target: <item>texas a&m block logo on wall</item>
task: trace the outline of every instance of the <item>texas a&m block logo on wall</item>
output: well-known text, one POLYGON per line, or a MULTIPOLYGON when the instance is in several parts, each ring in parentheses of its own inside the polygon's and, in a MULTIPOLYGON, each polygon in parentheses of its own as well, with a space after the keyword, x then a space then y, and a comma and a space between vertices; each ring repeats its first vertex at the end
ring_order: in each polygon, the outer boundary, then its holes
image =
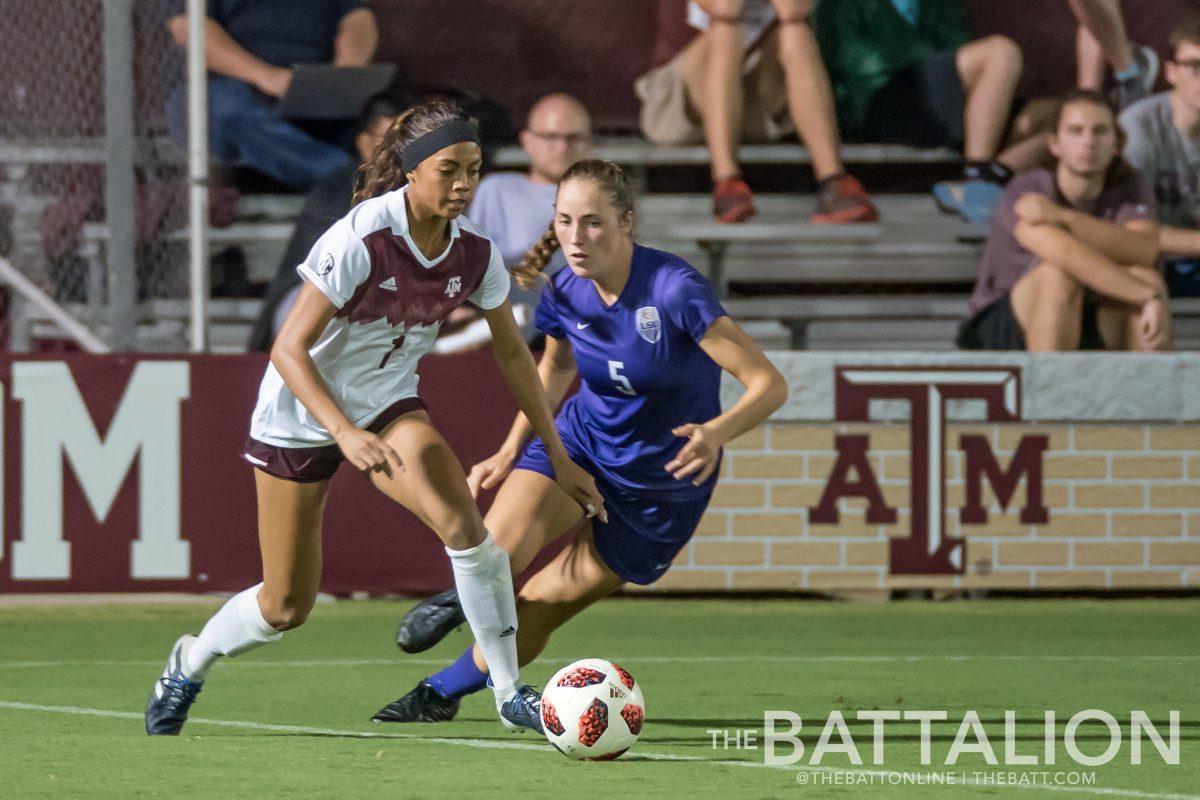
MULTIPOLYGON (((946 532, 946 422, 949 403, 956 400, 982 401, 985 422, 1021 423, 1021 376, 1019 367, 978 368, 934 367, 838 367, 835 371, 835 419, 839 422, 871 422, 871 401, 899 401, 907 403, 910 440, 910 528, 907 537, 890 540, 890 570, 892 574, 964 574, 964 540, 946 532)), ((1034 434, 1022 436, 1006 466, 1002 466, 986 436, 964 432, 957 443, 964 456, 965 505, 959 510, 962 525, 986 525, 989 513, 983 502, 983 481, 988 480, 1002 509, 1008 508, 1022 479, 1026 481, 1026 503, 1019 513, 1022 524, 1045 524, 1050 514, 1043 500, 1043 456, 1049 445, 1049 436, 1034 434)), ((897 509, 887 505, 869 458, 869 436, 865 434, 841 434, 834 437, 837 456, 817 506, 809 509, 809 524, 839 524, 838 500, 847 496, 865 499, 867 524, 889 524, 898 521, 897 509)))

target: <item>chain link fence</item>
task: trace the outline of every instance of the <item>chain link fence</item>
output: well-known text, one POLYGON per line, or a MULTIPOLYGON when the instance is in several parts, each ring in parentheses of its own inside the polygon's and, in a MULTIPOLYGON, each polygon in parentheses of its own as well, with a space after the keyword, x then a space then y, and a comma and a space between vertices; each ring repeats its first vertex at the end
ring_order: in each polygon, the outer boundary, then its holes
MULTIPOLYGON (((168 136, 167 109, 172 99, 183 107, 184 55, 166 26, 174 5, 168 0, 0 0, 0 199, 0 256, 115 348, 181 349, 182 326, 169 330, 152 326, 135 335, 140 309, 152 298, 187 298, 187 203, 184 143, 168 136)), ((16 350, 38 347, 41 339, 56 337, 54 327, 24 309, 25 303, 12 295, 0 302, 0 326, 6 347, 16 350)))

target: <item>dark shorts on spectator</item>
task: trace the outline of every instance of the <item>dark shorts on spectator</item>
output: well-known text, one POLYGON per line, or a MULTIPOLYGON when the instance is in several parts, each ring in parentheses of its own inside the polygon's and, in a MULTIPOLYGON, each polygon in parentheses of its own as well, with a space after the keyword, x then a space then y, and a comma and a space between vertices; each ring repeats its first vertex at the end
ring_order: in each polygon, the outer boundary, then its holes
MULTIPOLYGON (((255 467, 273 476, 299 483, 310 483, 331 479, 345 458, 337 444, 308 447, 286 447, 268 444, 250 437, 243 447, 242 458, 255 467)), ((391 422, 406 414, 426 409, 419 396, 402 399, 387 407, 371 422, 364 429, 372 433, 381 434, 391 422)))
POLYGON ((875 93, 870 102, 865 120, 864 140, 868 141, 902 144, 918 147, 960 146, 964 140, 963 119, 966 97, 957 69, 956 51, 939 51, 895 74, 887 84, 875 93))
MULTIPOLYGON (((1010 293, 1006 293, 962 323, 955 343, 961 350, 1026 350, 1026 344, 1023 330, 1012 307, 1010 293)), ((1097 322, 1097 314, 1100 303, 1100 297, 1089 291, 1084 296, 1079 350, 1106 350, 1097 322)))
POLYGON ((1174 298, 1193 297, 1200 297, 1200 259, 1190 258, 1167 260, 1164 264, 1164 278, 1167 285, 1169 296, 1174 298))

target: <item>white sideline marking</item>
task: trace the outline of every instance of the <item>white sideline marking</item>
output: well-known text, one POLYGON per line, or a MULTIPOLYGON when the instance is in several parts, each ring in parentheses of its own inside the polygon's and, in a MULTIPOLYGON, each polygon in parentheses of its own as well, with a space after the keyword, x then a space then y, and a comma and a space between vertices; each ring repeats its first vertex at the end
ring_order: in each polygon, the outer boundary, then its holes
MULTIPOLYGON (((418 734, 394 733, 380 733, 252 722, 248 721, 190 718, 188 724, 242 729, 366 739, 404 739, 481 749, 500 749, 553 752, 552 746, 515 742, 503 742, 447 737, 431 737, 418 734)), ((635 757, 666 762, 697 762, 711 765, 832 773, 844 772, 885 777, 902 773, 896 771, 797 765, 771 765, 751 761, 711 759, 695 756, 655 753, 638 750, 635 757)), ((1200 800, 1200 795, 1170 794, 1117 788, 1018 784, 988 784, 969 780, 959 784, 993 790, 997 788, 1030 789, 1149 800, 1200 800)), ((70 706, 51 706, 12 701, 0 701, 0 708, 16 710, 141 721, 145 718, 142 713, 70 706)))
MULTIPOLYGON (((682 660, 701 663, 721 662, 908 663, 930 661, 965 662, 972 661, 1118 662, 1141 661, 1159 662, 1164 661, 1189 662, 1200 660, 1200 655, 1040 655, 953 655, 929 654, 925 655, 892 655, 870 656, 836 655, 819 656, 791 655, 671 656, 620 656, 609 659, 621 663, 676 663, 682 660)), ((281 667, 304 668, 382 666, 439 666, 448 664, 450 659, 410 658, 399 656, 393 659, 292 660, 286 661, 233 661, 238 667, 281 667)), ((61 660, 57 661, 22 661, 0 662, 0 668, 31 668, 65 666, 160 666, 162 661, 132 660, 61 660)), ((546 657, 535 659, 533 664, 562 664, 568 659, 564 657, 546 657)))

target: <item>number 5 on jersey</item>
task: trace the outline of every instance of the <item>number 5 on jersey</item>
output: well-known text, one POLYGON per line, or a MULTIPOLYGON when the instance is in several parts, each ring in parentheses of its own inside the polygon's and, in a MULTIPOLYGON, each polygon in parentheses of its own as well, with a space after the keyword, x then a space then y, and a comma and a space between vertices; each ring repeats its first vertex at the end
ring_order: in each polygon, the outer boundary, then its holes
POLYGON ((629 396, 636 396, 636 392, 633 388, 627 377, 620 372, 625 366, 622 361, 608 360, 610 376, 613 380, 618 391, 629 396))

